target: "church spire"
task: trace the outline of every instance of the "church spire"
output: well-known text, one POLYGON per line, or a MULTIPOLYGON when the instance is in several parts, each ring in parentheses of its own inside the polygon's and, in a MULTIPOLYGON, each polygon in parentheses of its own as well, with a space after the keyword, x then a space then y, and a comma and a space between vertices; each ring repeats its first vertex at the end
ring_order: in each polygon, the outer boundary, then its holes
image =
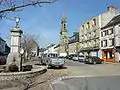
POLYGON ((58 52, 62 53, 67 54, 68 50, 68 37, 67 24, 67 20, 65 15, 64 14, 61 20, 61 24, 60 37, 60 51, 58 52))
POLYGON ((61 32, 66 32, 67 30, 67 19, 65 15, 64 14, 61 20, 61 23, 62 27, 61 28, 61 32))

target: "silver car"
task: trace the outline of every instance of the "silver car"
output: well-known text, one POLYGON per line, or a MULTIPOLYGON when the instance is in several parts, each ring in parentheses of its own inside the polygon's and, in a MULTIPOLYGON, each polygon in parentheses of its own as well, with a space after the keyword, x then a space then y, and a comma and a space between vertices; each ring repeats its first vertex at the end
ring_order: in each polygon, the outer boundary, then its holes
POLYGON ((58 54, 51 53, 44 55, 44 57, 42 59, 42 64, 44 64, 48 66, 49 67, 56 67, 63 68, 65 64, 65 58, 61 57, 58 56, 58 54))

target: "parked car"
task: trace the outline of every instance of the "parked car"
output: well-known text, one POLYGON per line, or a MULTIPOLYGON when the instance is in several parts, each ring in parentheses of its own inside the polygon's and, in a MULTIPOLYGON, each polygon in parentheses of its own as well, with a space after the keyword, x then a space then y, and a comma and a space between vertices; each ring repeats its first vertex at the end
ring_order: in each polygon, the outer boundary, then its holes
POLYGON ((73 60, 73 57, 77 54, 71 54, 66 57, 66 58, 70 60, 73 60))
POLYGON ((0 65, 2 65, 6 64, 6 58, 4 56, 0 56, 0 65))
POLYGON ((46 54, 43 58, 41 63, 42 63, 48 66, 49 67, 56 67, 63 68, 65 64, 65 58, 57 56, 59 55, 54 53, 48 53, 50 54, 46 54))
POLYGON ((48 66, 52 67, 56 67, 63 68, 65 64, 65 58, 61 57, 53 57, 55 58, 50 58, 50 63, 49 61, 48 66))
POLYGON ((72 60, 75 61, 84 62, 86 56, 82 55, 77 55, 77 54, 73 56, 72 60))
POLYGON ((79 54, 78 56, 77 54, 73 56, 72 59, 74 61, 78 61, 79 59, 79 54))
POLYGON ((79 55, 78 60, 80 62, 84 62, 86 56, 82 55, 79 55))
POLYGON ((86 56, 84 63, 87 64, 102 64, 104 61, 98 57, 94 56, 86 56))

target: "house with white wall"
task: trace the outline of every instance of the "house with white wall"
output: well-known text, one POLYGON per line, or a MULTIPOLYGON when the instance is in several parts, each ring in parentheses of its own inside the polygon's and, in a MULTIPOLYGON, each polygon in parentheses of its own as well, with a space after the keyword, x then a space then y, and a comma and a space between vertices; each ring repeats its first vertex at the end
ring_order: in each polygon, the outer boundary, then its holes
POLYGON ((100 39, 101 45, 100 43, 100 48, 102 51, 102 59, 107 62, 120 62, 120 14, 119 14, 115 16, 114 16, 108 24, 107 22, 107 25, 101 28, 100 34, 101 33, 100 39))
POLYGON ((56 48, 55 50, 56 45, 54 44, 50 44, 46 47, 46 51, 45 49, 44 53, 57 53, 56 48))

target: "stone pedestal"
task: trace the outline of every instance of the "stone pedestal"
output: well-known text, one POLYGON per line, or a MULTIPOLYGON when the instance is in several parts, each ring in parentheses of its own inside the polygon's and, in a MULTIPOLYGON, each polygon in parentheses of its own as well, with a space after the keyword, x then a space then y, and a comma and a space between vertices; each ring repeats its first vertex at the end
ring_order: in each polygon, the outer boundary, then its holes
POLYGON ((18 28, 14 28, 12 29, 11 30, 11 50, 9 56, 8 54, 7 63, 7 69, 9 72, 9 68, 8 67, 13 63, 15 63, 18 67, 20 71, 21 56, 20 54, 21 40, 21 34, 23 33, 22 30, 21 30, 18 28), (15 60, 13 60, 14 57, 15 60))

